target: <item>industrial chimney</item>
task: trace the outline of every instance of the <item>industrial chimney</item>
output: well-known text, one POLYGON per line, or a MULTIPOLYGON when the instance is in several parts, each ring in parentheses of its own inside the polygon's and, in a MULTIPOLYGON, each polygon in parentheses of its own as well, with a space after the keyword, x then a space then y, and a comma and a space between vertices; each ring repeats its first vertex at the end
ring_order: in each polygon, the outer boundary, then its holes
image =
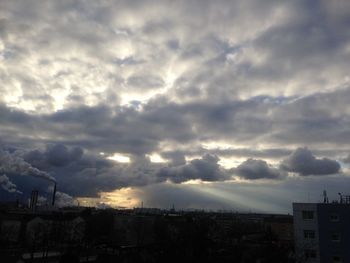
POLYGON ((37 211, 36 210, 37 203, 38 197, 38 190, 33 190, 31 194, 30 204, 30 208, 32 211, 33 212, 37 211))
POLYGON ((56 189, 56 183, 55 181, 54 186, 52 198, 52 206, 56 205, 55 204, 56 189))

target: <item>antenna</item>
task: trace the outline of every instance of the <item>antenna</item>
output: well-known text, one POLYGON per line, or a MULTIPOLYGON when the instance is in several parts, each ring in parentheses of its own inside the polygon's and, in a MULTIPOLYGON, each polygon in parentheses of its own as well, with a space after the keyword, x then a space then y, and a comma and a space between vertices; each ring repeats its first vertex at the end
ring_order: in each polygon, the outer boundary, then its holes
POLYGON ((338 193, 338 194, 340 198, 340 202, 342 205, 343 201, 343 197, 341 193, 338 193))
POLYGON ((329 200, 327 195, 327 191, 325 189, 323 192, 323 203, 329 203, 329 200))

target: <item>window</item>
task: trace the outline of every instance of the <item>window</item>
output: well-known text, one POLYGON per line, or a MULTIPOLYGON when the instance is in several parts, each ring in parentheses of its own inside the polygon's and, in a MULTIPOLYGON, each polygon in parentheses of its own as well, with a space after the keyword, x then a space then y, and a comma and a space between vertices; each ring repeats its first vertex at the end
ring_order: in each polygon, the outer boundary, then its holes
POLYGON ((337 214, 331 214, 330 217, 330 221, 333 222, 338 222, 339 220, 339 215, 337 214))
POLYGON ((341 236, 340 238, 340 233, 332 233, 331 236, 331 240, 334 242, 340 242, 341 236))
POLYGON ((314 211, 302 211, 302 218, 305 220, 310 220, 314 219, 314 211))
POLYGON ((315 239, 315 231, 313 230, 304 230, 304 238, 307 239, 315 239))
POLYGON ((311 249, 308 249, 304 250, 305 259, 306 258, 316 258, 316 250, 311 249))

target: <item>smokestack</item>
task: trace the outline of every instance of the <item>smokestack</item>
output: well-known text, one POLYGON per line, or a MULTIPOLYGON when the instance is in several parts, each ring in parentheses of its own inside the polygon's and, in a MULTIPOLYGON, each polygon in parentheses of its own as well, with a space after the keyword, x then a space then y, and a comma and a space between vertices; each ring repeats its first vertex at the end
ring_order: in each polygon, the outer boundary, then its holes
POLYGON ((56 189, 56 183, 55 181, 54 186, 52 198, 52 206, 56 205, 55 204, 56 189))
POLYGON ((38 197, 38 190, 33 190, 31 194, 30 204, 30 208, 32 211, 33 212, 37 211, 36 210, 37 203, 38 197))

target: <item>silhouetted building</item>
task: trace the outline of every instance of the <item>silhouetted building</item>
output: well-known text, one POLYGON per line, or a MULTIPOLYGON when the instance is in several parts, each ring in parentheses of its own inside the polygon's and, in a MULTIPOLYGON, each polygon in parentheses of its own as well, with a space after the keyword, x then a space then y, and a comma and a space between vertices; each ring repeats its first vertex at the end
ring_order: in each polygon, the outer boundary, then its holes
POLYGON ((293 240, 293 220, 292 216, 287 215, 289 216, 272 216, 264 219, 264 223, 271 231, 271 233, 275 235, 278 240, 288 242, 292 242, 293 240))

